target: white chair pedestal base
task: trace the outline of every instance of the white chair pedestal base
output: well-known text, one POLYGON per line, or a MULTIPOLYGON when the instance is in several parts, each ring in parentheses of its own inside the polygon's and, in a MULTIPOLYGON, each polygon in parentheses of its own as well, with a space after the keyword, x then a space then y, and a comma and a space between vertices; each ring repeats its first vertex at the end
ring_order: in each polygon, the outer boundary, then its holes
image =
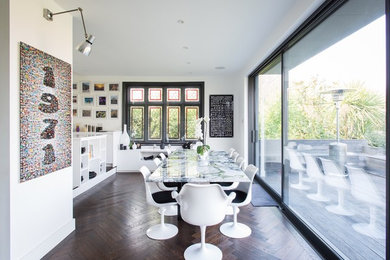
POLYGON ((162 223, 164 224, 158 224, 151 227, 146 231, 146 234, 149 238, 157 240, 163 240, 168 239, 173 237, 178 233, 178 229, 175 225, 162 223))
POLYGON ((302 180, 303 178, 303 174, 304 173, 300 172, 299 171, 298 182, 297 184, 291 184, 290 186, 295 189, 302 190, 308 190, 311 188, 308 186, 303 184, 302 180))
POLYGON ((300 190, 309 190, 310 188, 310 187, 301 183, 296 183, 298 184, 292 184, 290 185, 291 187, 292 188, 300 190))
POLYGON ((338 204, 336 205, 330 205, 325 207, 328 211, 338 215, 349 216, 351 216, 355 214, 344 207, 344 192, 342 189, 338 189, 337 191, 338 195, 338 204))
POLYGON ((374 225, 366 223, 359 223, 357 224, 353 224, 352 226, 355 231, 362 234, 372 238, 379 239, 385 239, 385 232, 378 229, 377 225, 374 225))
MULTIPOLYGON (((177 216, 178 214, 178 209, 177 205, 174 205, 166 207, 166 209, 164 215, 167 216, 177 216)), ((161 214, 161 207, 158 211, 159 214, 161 214)))
POLYGON ((304 182, 310 183, 314 183, 317 181, 315 179, 307 177, 306 177, 302 178, 303 183, 304 182))
POLYGON ((330 212, 338 215, 349 216, 355 215, 354 214, 354 213, 348 210, 342 206, 338 205, 328 205, 330 206, 326 206, 325 209, 330 212))
POLYGON ((385 230, 382 230, 378 228, 376 220, 377 216, 376 217, 377 208, 371 204, 370 209, 370 214, 369 223, 360 223, 354 224, 352 225, 353 229, 359 233, 360 233, 369 237, 377 239, 385 239, 385 230))
POLYGON ((329 198, 326 197, 320 194, 314 193, 316 194, 307 194, 307 197, 312 200, 323 202, 325 202, 329 201, 329 198))
POLYGON ((222 259, 222 251, 217 247, 211 244, 205 243, 204 247, 202 249, 201 243, 197 243, 197 244, 192 245, 187 248, 184 253, 184 258, 187 260, 218 260, 222 259))
POLYGON ((247 225, 240 223, 233 224, 235 223, 233 222, 227 222, 229 223, 224 223, 224 224, 220 226, 220 232, 224 235, 228 237, 235 238, 242 238, 247 237, 251 235, 251 230, 247 225))
MULTIPOLYGON (((234 215, 234 211, 232 206, 228 206, 225 213, 227 215, 234 215)), ((241 212, 240 211, 239 207, 238 209, 237 207, 237 213, 241 212)))

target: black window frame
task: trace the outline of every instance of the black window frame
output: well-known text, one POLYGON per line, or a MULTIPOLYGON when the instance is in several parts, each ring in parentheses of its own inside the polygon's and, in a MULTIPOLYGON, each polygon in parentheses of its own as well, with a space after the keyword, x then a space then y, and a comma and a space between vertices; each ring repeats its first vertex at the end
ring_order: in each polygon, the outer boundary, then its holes
POLYGON ((197 141, 194 139, 169 139, 169 143, 166 139, 167 129, 167 106, 180 106, 180 137, 183 137, 185 132, 185 106, 199 106, 199 117, 204 117, 204 82, 122 82, 122 123, 127 125, 130 129, 130 119, 129 112, 131 106, 139 106, 144 107, 144 140, 134 140, 138 143, 148 145, 158 144, 162 142, 166 144, 183 144, 187 142, 192 142, 197 141), (148 106, 162 106, 162 140, 149 140, 148 137, 149 120, 148 115, 148 106), (130 88, 144 88, 144 102, 130 102, 130 88), (185 102, 185 88, 199 88, 199 102, 185 102), (168 102, 166 98, 168 88, 181 88, 181 101, 177 102, 168 102), (163 88, 163 93, 162 102, 150 102, 148 97, 150 88, 163 88))

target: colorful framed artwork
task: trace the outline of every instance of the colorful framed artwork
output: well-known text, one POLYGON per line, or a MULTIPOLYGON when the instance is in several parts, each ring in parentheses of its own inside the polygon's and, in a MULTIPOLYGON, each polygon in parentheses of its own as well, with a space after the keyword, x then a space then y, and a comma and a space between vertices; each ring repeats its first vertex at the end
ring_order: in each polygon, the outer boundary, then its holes
POLYGON ((92 111, 89 109, 83 109, 82 112, 82 117, 89 118, 93 117, 92 116, 92 111))
POLYGON ((73 95, 72 100, 73 104, 76 105, 77 105, 78 101, 78 96, 77 95, 73 95))
POLYGON ((103 83, 95 83, 94 86, 94 91, 105 91, 105 84, 103 83))
POLYGON ((92 106, 94 105, 94 97, 92 96, 84 96, 83 99, 83 105, 92 106))
POLYGON ((181 100, 181 89, 179 88, 168 88, 167 91, 167 101, 170 102, 180 102, 181 100))
POLYGON ((71 146, 72 142, 71 137, 71 109, 72 99, 71 92, 72 88, 71 73, 71 66, 70 64, 22 42, 20 44, 20 182, 24 182, 71 166, 71 146))
POLYGON ((117 119, 118 117, 118 109, 111 109, 110 112, 110 118, 113 119, 117 119))
POLYGON ((199 96, 199 89, 197 88, 186 88, 185 91, 185 102, 198 102, 200 101, 199 96))
POLYGON ((73 117, 78 117, 78 109, 76 108, 77 109, 73 109, 73 117))
POLYGON ((144 102, 144 89, 142 88, 131 88, 130 91, 130 102, 144 102))
POLYGON ((77 83, 73 83, 72 86, 73 92, 77 92, 78 88, 78 87, 77 83))
POLYGON ((88 82, 82 82, 82 92, 85 93, 89 93, 90 91, 90 83, 88 82))
POLYGON ((95 118, 98 119, 105 119, 106 117, 107 111, 103 110, 96 110, 95 113, 95 118))
POLYGON ((148 96, 149 102, 162 102, 162 88, 149 88, 149 98, 148 96))
POLYGON ((118 105, 118 95, 111 95, 110 98, 110 104, 113 105, 118 105))
POLYGON ((97 99, 97 105, 100 106, 106 106, 107 104, 107 96, 97 96, 96 101, 97 99))
POLYGON ((109 86, 109 91, 119 91, 119 84, 117 83, 110 83, 109 86))

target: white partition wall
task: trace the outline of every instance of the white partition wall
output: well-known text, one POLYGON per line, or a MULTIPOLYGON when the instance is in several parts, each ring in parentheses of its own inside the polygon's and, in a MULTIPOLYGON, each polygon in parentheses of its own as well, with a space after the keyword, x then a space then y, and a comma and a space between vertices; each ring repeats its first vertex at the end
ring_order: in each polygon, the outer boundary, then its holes
MULTIPOLYGON (((0 201, 2 215, 4 209, 10 214, 6 226, 10 230, 3 232, 4 219, 1 215, 0 259, 39 259, 75 229, 75 223, 73 216, 72 176, 72 169, 69 167, 23 183, 19 183, 19 173, 20 169, 19 160, 19 79, 19 45, 21 41, 52 55, 68 63, 72 64, 73 43, 72 38, 72 16, 67 14, 56 17, 52 23, 47 21, 42 17, 43 7, 55 11, 63 11, 63 9, 52 1, 46 0, 29 1, 25 0, 14 0, 12 1, 2 1, 1 10, 1 19, 3 19, 3 3, 9 4, 9 33, 9 58, 8 62, 9 68, 9 85, 2 87, 3 96, 10 101, 1 103, 9 107, 0 111, 2 120, 10 120, 1 126, 6 126, 7 130, 1 131, 4 138, 8 140, 8 145, 1 146, 9 156, 9 162, 2 166, 2 175, 6 175, 5 189, 1 188, 1 199, 6 198, 6 202, 0 201), (7 193, 9 189, 9 196, 3 197, 3 192, 7 193), (4 207, 7 203, 11 206, 4 207)), ((4 185, 2 176, 0 184, 4 185)), ((8 80, 2 81, 2 85, 8 80)), ((2 30, 2 40, 4 35, 2 30)))

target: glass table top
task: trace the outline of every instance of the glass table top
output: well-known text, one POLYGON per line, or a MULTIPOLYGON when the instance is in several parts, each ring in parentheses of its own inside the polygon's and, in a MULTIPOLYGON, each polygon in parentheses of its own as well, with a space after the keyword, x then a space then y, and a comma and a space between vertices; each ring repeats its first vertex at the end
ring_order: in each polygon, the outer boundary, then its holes
POLYGON ((200 160, 195 150, 176 150, 149 176, 148 181, 153 182, 250 182, 249 178, 246 175, 233 161, 233 160, 229 158, 227 153, 223 151, 210 151, 207 160, 200 160))

